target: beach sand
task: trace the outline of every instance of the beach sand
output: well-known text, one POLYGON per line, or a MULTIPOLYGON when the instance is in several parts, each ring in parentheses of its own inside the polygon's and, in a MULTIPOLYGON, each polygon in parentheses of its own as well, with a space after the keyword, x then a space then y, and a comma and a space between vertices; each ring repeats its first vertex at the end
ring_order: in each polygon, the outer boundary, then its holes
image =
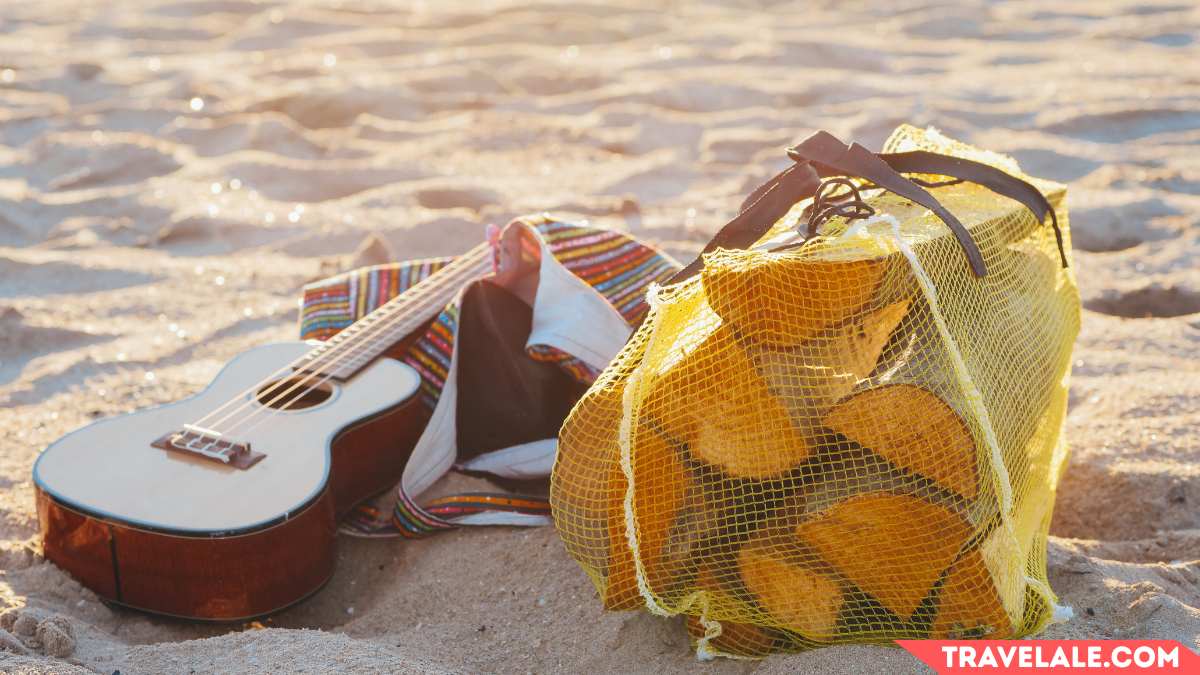
MULTIPOLYGON (((420 542, 340 540, 336 575, 319 595, 256 626, 197 624, 111 608, 40 556, 30 470, 41 448, 92 419, 177 399, 202 387, 230 357, 254 345, 295 337, 298 289, 305 282, 355 265, 464 251, 482 238, 483 224, 542 210, 627 230, 686 260, 730 216, 750 188, 787 163, 781 148, 821 128, 876 148, 898 122, 935 126, 949 135, 1014 155, 1030 173, 1070 183, 1076 269, 1085 304, 1066 423, 1073 454, 1060 488, 1049 550, 1050 582, 1075 617, 1044 632, 1046 638, 1171 638, 1200 650, 1200 110, 1200 9, 1193 3, 890 2, 887 15, 859 3, 672 3, 662 12, 653 3, 425 2, 252 2, 248 0, 5 2, 0 48, 0 609, 69 620, 76 643, 38 646, 0 639, 0 672, 418 671, 423 672, 680 672, 698 669, 679 620, 602 611, 589 582, 550 529, 455 532, 420 542)), ((705 672, 907 672, 920 669, 915 659, 892 647, 862 646, 704 666, 705 672)))

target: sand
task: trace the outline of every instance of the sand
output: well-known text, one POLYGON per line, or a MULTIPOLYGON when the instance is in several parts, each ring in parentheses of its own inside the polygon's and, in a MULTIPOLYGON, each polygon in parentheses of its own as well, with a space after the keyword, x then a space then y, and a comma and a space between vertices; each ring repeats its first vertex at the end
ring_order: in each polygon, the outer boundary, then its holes
MULTIPOLYGON (((899 121, 936 125, 950 135, 1015 155, 1033 174, 1070 182, 1077 269, 1085 307, 1072 384, 1068 425, 1073 455, 1061 487, 1049 551, 1050 581, 1076 618, 1046 630, 1045 637, 1171 638, 1200 650, 1200 271, 1200 80, 1200 9, 1192 3, 972 3, 900 2, 885 16, 859 3, 673 3, 669 12, 652 11, 653 3, 423 2, 252 2, 244 0, 121 3, 45 1, 5 4, 0 41, 0 603, 27 628, 50 616, 67 619, 74 646, 0 635, 0 670, 17 672, 444 671, 550 672, 691 671, 697 667, 678 620, 602 612, 590 584, 549 529, 457 532, 422 542, 341 540, 337 573, 321 594, 254 627, 189 624, 111 608, 39 556, 30 469, 41 448, 94 418, 176 399, 202 386, 226 360, 250 346, 295 335, 297 288, 307 281, 358 264, 463 251, 481 240, 483 224, 542 209, 628 230, 684 258, 692 255, 756 183, 785 164, 781 148, 820 127, 875 148, 899 121)), ((869 646, 706 666, 713 672, 909 672, 918 664, 898 649, 869 646)))

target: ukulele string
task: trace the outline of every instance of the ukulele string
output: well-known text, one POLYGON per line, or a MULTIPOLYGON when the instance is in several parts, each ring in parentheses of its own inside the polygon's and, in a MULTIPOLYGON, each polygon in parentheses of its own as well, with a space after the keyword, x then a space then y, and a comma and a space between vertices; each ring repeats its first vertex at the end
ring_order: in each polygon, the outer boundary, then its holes
MULTIPOLYGON (((213 425, 221 424, 243 411, 250 410, 249 414, 235 421, 222 433, 231 434, 256 416, 286 409, 335 375, 337 370, 353 359, 368 353, 382 344, 378 337, 383 337, 413 313, 409 312, 404 315, 396 315, 380 320, 371 325, 352 342, 346 342, 325 352, 305 366, 306 377, 282 380, 216 421, 213 425), (275 407, 279 402, 325 372, 329 372, 327 376, 297 395, 284 408, 275 407), (292 385, 268 400, 266 398, 288 384, 292 385), (263 409, 255 408, 253 399, 257 399, 263 409)), ((445 270, 449 275, 438 274, 443 284, 455 281, 466 272, 471 272, 471 279, 485 274, 483 270, 475 271, 480 265, 482 254, 488 252, 485 245, 464 255, 461 264, 445 270)), ((421 288, 421 283, 411 289, 414 294, 407 299, 419 301, 430 287, 421 288)), ((422 307, 432 310, 432 303, 427 299, 422 307)), ((371 319, 369 315, 361 320, 365 322, 371 319)))
POLYGON ((201 418, 191 423, 193 426, 202 427, 207 420, 228 407, 237 403, 244 403, 245 397, 260 389, 263 385, 271 382, 300 365, 309 354, 306 353, 268 375, 263 379, 241 392, 201 418))
MULTIPOLYGON (((234 421, 222 434, 246 433, 279 412, 285 411, 336 375, 337 369, 356 358, 360 358, 385 343, 380 340, 413 313, 408 312, 403 315, 388 317, 371 324, 354 342, 347 342, 328 350, 306 365, 306 377, 284 379, 249 400, 242 400, 242 405, 218 419, 212 426, 221 425, 238 414, 248 409, 249 413, 234 421), (293 397, 286 404, 277 407, 278 403, 323 373, 328 372, 324 377, 293 397), (290 387, 266 401, 264 399, 290 383, 290 387), (256 417, 262 418, 248 429, 245 425, 256 417), (260 407, 253 405, 256 399, 260 407)), ((490 251, 486 244, 460 257, 461 265, 451 264, 455 269, 445 269, 456 278, 469 275, 471 280, 486 275, 485 261, 490 268, 490 260, 485 257, 490 251)), ((419 283, 410 290, 418 296, 426 294, 419 283)), ((451 281, 450 275, 438 275, 446 281, 451 281)), ((371 319, 369 314, 362 321, 371 319)), ((298 361, 304 361, 304 355, 298 361)))
POLYGON ((261 388, 261 384, 251 388, 242 396, 240 405, 207 426, 214 427, 226 427, 218 432, 230 436, 257 415, 265 413, 254 406, 255 402, 261 404, 268 416, 281 408, 277 404, 327 370, 330 374, 299 394, 282 409, 286 409, 332 377, 343 364, 361 354, 362 350, 370 350, 379 346, 378 335, 389 331, 402 321, 403 317, 385 317, 381 315, 372 323, 367 316, 362 320, 368 328, 360 334, 354 342, 346 342, 325 350, 315 358, 311 358, 311 352, 298 359, 304 366, 305 375, 301 377, 284 378, 265 388, 261 388), (256 388, 261 389, 257 395, 246 396, 256 388))
MULTIPOLYGON (((338 336, 331 339, 298 357, 236 395, 192 424, 217 431, 216 426, 241 409, 250 406, 246 398, 257 392, 253 397, 261 401, 265 397, 271 395, 292 380, 288 378, 276 379, 290 370, 294 370, 307 361, 310 369, 320 363, 322 368, 337 364, 325 362, 331 358, 337 358, 342 353, 338 350, 346 343, 338 341, 338 336), (204 424, 216 415, 230 406, 239 403, 243 405, 209 425, 204 424), (314 359, 312 355, 315 350, 323 350, 314 359)), ((385 311, 390 301, 337 334, 342 335, 356 324, 366 325, 378 311, 381 315, 385 311)), ((416 291, 420 282, 401 295, 407 296, 411 292, 416 291)), ((375 324, 380 327, 385 324, 375 324)))
MULTIPOLYGON (((274 415, 284 412, 300 401, 308 394, 315 390, 335 376, 336 366, 329 373, 300 393, 295 395, 283 405, 276 407, 277 403, 321 373, 313 372, 270 401, 263 403, 261 407, 237 422, 229 431, 245 435, 265 422, 275 419, 274 415), (258 416, 258 420, 248 426, 244 426, 258 416)), ((390 344, 373 338, 371 342, 353 348, 345 356, 341 363, 349 361, 361 356, 381 344, 390 344)), ((475 279, 487 273, 484 269, 463 269, 472 273, 469 278, 475 279)), ((483 268, 482 264, 474 267, 483 268)))
MULTIPOLYGON (((327 343, 328 348, 314 359, 311 358, 312 351, 307 352, 237 395, 219 407, 195 422, 195 426, 210 428, 205 423, 223 410, 236 403, 241 403, 242 405, 219 419, 211 425, 214 429, 217 425, 243 409, 250 407, 250 402, 246 400, 248 396, 261 400, 277 391, 291 380, 286 378, 274 382, 271 386, 264 389, 264 385, 269 384, 276 378, 296 368, 307 360, 310 367, 320 363, 322 368, 335 364, 328 363, 327 359, 339 357, 341 344, 331 346, 327 343), (255 396, 250 396, 256 391, 260 392, 255 396)), ((415 291, 421 286, 420 281, 402 296, 415 291)), ((478 251, 469 251, 463 258, 473 257, 478 251)), ((385 323, 377 323, 376 327, 384 328, 385 323)), ((386 304, 375 311, 385 309, 386 304)), ((370 314, 362 320, 370 319, 370 314)), ((446 271, 451 271, 448 265, 446 271)))
POLYGON ((254 400, 247 401, 233 412, 225 416, 222 421, 231 417, 236 413, 246 411, 246 414, 228 424, 225 434, 245 434, 256 428, 263 422, 273 418, 275 414, 283 412, 334 377, 341 366, 350 361, 356 352, 366 353, 383 343, 376 337, 351 346, 349 350, 320 367, 315 367, 317 360, 303 371, 304 377, 284 379, 271 389, 256 397, 259 406, 254 406, 254 400), (267 397, 289 384, 284 390, 268 399, 267 397), (309 385, 305 390, 293 394, 305 385, 309 385), (316 377, 322 377, 318 381, 312 382, 316 377), (256 418, 260 418, 255 423, 249 423, 256 418), (279 404, 290 396, 290 400, 279 404))

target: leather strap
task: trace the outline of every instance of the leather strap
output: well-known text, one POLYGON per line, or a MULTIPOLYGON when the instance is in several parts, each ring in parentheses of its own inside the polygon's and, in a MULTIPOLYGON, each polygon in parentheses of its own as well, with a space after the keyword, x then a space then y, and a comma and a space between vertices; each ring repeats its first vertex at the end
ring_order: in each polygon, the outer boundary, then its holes
POLYGON ((737 216, 726 224, 705 247, 701 254, 667 283, 675 283, 691 277, 703 268, 703 255, 719 248, 747 248, 763 236, 794 204, 815 194, 823 177, 850 176, 868 180, 880 187, 928 208, 949 227, 962 248, 975 275, 981 277, 986 274, 986 267, 980 251, 967 229, 926 190, 901 174, 918 173, 942 175, 979 184, 999 194, 1016 200, 1029 209, 1041 223, 1049 213, 1064 267, 1068 266, 1061 232, 1053 209, 1041 192, 1027 182, 986 164, 926 151, 877 154, 856 143, 849 147, 827 132, 820 131, 787 151, 795 163, 754 190, 743 203, 737 216))
POLYGON ((690 278, 703 268, 703 255, 719 248, 734 249, 747 248, 755 243, 772 225, 786 214, 794 204, 812 195, 820 184, 820 177, 808 163, 798 163, 787 168, 756 189, 743 203, 738 215, 721 228, 695 259, 671 278, 667 283, 671 284, 690 278))
POLYGON ((878 156, 899 173, 918 173, 944 175, 978 184, 998 194, 1016 200, 1030 210, 1039 223, 1045 222, 1046 215, 1050 217, 1060 255, 1062 267, 1068 267, 1062 233, 1054 210, 1044 195, 1033 185, 992 166, 966 159, 925 151, 911 151, 911 152, 882 154, 878 156))

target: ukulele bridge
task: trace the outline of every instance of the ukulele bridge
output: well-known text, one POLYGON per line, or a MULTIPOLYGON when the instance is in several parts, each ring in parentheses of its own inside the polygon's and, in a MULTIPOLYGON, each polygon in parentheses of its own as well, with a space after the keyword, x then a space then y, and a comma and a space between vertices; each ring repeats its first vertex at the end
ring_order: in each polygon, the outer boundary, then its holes
POLYGON ((264 453, 252 451, 249 443, 232 441, 224 438, 219 432, 192 425, 184 424, 181 430, 170 432, 154 441, 150 446, 166 450, 189 454, 244 470, 248 469, 266 457, 264 453))

